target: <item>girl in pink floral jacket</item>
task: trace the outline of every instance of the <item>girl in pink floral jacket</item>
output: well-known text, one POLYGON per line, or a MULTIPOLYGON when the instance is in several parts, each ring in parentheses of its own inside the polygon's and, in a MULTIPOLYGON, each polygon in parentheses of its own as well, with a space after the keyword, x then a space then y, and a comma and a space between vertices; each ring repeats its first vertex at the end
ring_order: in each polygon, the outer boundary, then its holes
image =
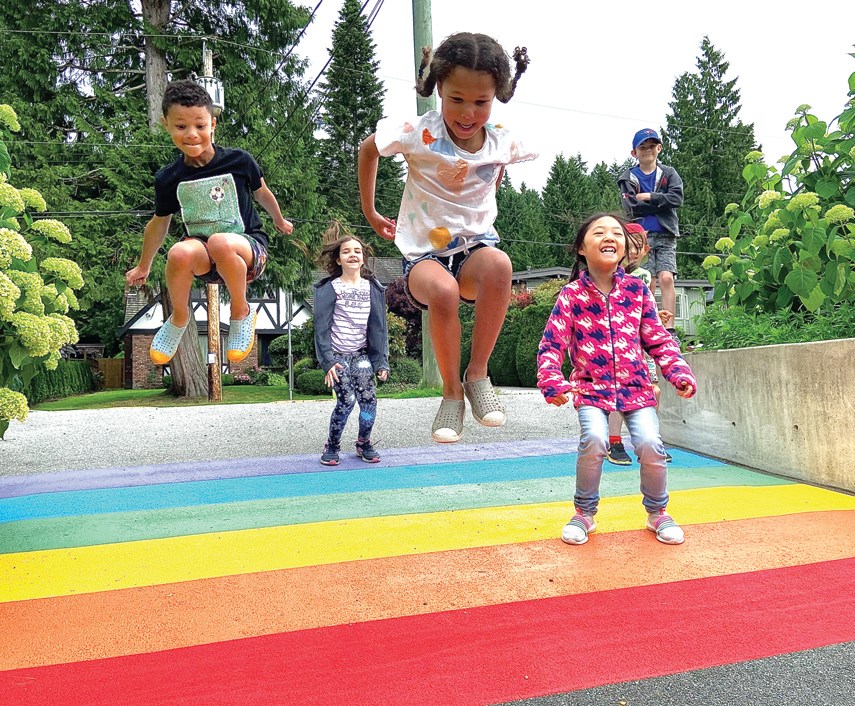
POLYGON ((578 231, 574 247, 578 261, 570 282, 562 289, 546 325, 538 354, 538 385, 548 403, 560 406, 571 400, 578 413, 581 429, 576 472, 575 514, 565 527, 561 538, 569 544, 583 544, 596 528, 594 517, 597 511, 602 464, 608 448, 608 412, 618 411, 623 414, 641 467, 641 490, 648 515, 647 526, 663 544, 681 544, 684 539, 683 531, 666 512, 668 499, 665 451, 660 437, 655 396, 643 353, 647 352, 661 368, 663 375, 685 399, 695 394, 696 380, 671 336, 661 324, 651 292, 640 279, 626 276, 621 264, 625 261, 628 236, 622 218, 599 212, 585 221, 578 231), (566 353, 574 367, 569 380, 564 379, 561 368, 566 353))

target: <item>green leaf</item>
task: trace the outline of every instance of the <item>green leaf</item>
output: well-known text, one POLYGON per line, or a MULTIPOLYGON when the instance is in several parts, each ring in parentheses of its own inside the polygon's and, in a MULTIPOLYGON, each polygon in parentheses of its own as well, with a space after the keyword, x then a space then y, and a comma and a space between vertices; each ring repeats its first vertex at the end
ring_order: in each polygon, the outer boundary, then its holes
POLYGON ((826 300, 826 295, 822 292, 821 287, 817 286, 806 296, 798 296, 806 308, 811 312, 815 312, 822 304, 826 300))
POLYGON ((753 184, 766 177, 767 172, 765 164, 759 163, 750 163, 745 166, 742 173, 743 177, 748 184, 753 184))
POLYGON ((749 282, 744 282, 736 286, 736 292, 738 296, 741 301, 745 301, 754 291, 754 287, 753 283, 749 282))
POLYGON ((828 297, 833 294, 835 287, 837 273, 835 268, 827 268, 825 275, 820 281, 819 286, 824 294, 828 297))
POLYGON ((798 268, 790 272, 785 279, 785 283, 791 291, 800 297, 809 297, 818 284, 818 278, 815 272, 802 268, 798 268))
POLYGON ((817 194, 823 199, 827 199, 837 194, 839 190, 839 185, 836 179, 823 178, 818 181, 815 188, 817 194))
POLYGON ((787 286, 782 286, 778 291, 775 301, 775 309, 785 309, 790 307, 793 297, 793 293, 787 286))
POLYGON ((804 138, 814 140, 824 137, 827 129, 827 124, 823 121, 818 120, 804 128, 804 138))
POLYGON ((847 273, 848 269, 847 266, 841 263, 837 267, 838 272, 837 281, 837 285, 834 290, 835 296, 839 296, 846 287, 847 279, 847 273))
POLYGON ((772 263, 772 273, 776 282, 780 280, 780 272, 783 267, 792 263, 793 257, 788 248, 782 247, 775 252, 772 263))
POLYGON ((7 177, 10 176, 11 158, 4 142, 0 141, 0 173, 4 173, 7 177))
POLYGON ((813 256, 817 255, 825 244, 826 242, 826 232, 820 228, 805 228, 803 234, 802 240, 805 250, 813 256))
POLYGON ((30 357, 26 349, 21 346, 15 341, 13 341, 9 349, 9 358, 14 368, 20 370, 23 363, 26 359, 30 357))
POLYGON ((848 81, 849 89, 850 93, 851 93, 855 92, 855 72, 853 72, 849 77, 848 81))
POLYGON ((850 186, 844 196, 844 201, 851 207, 855 208, 855 189, 850 186))
POLYGON ((832 254, 839 256, 847 257, 851 258, 853 251, 853 246, 845 239, 836 237, 832 241, 828 249, 832 254))

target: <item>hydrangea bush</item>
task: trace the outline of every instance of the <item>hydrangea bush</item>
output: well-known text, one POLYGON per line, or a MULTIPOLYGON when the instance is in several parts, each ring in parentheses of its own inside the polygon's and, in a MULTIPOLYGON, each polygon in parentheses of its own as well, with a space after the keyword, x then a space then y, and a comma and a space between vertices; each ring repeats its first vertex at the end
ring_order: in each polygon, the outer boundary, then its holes
POLYGON ((730 236, 722 238, 715 245, 721 256, 709 255, 703 263, 711 283, 715 285, 715 299, 750 310, 804 310, 815 312, 855 300, 855 189, 852 184, 855 173, 855 76, 854 72, 849 78, 849 100, 843 112, 829 123, 819 120, 806 105, 799 106, 795 117, 786 125, 796 146, 793 153, 780 159, 781 170, 766 164, 760 151, 747 154, 743 175, 748 186, 743 202, 726 207, 730 236))
POLYGON ((40 192, 29 188, 16 189, 9 181, 11 174, 11 161, 6 145, 12 133, 21 130, 16 114, 9 105, 0 105, 0 440, 4 436, 11 420, 26 421, 28 406, 23 391, 37 373, 41 362, 49 369, 55 369, 60 359, 60 351, 63 346, 78 340, 75 324, 67 315, 69 310, 79 308, 74 290, 79 290, 84 283, 80 267, 73 261, 55 256, 59 246, 70 242, 72 236, 64 223, 49 219, 33 220, 33 214, 47 210, 47 205, 40 192))

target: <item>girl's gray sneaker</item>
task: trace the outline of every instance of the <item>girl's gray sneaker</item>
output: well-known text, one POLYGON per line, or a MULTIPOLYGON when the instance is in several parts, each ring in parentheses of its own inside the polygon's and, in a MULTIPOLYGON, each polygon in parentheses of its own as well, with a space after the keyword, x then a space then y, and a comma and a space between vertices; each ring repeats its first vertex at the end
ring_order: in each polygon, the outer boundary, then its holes
POLYGON ((328 443, 324 447, 322 455, 319 462, 324 465, 331 466, 337 465, 340 463, 339 450, 339 446, 334 446, 328 443))

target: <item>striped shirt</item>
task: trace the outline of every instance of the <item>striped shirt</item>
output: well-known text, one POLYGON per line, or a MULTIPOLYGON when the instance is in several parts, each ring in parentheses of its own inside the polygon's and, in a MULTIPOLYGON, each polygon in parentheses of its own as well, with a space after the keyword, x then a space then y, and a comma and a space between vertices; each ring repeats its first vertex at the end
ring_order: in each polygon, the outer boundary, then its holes
POLYGON ((345 284, 340 278, 336 278, 331 283, 336 295, 331 336, 333 350, 340 353, 353 353, 365 348, 367 344, 367 325, 371 306, 370 299, 370 283, 362 277, 356 286, 345 284))

